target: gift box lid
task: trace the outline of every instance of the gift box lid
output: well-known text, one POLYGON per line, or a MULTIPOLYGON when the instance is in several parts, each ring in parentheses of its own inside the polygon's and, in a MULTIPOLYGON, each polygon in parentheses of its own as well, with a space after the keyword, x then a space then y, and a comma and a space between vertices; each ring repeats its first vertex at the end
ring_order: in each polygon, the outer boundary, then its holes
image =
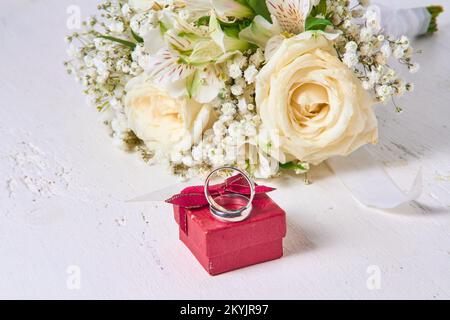
POLYGON ((186 210, 187 218, 187 234, 191 241, 208 257, 213 257, 255 246, 284 238, 286 234, 286 216, 284 211, 266 194, 258 194, 253 201, 253 209, 249 218, 243 222, 233 223, 228 223, 219 221, 212 217, 209 211, 209 207, 205 207, 193 210, 183 209, 175 206, 175 218, 179 224, 179 218, 180 210, 186 210))

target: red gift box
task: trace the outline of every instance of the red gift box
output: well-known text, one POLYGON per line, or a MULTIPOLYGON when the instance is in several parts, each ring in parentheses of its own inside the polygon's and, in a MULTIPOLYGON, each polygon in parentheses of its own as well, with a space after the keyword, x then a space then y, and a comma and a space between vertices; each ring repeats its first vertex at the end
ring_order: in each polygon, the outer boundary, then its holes
MULTIPOLYGON (((180 226, 179 238, 186 245, 209 274, 216 275, 241 268, 260 263, 281 258, 283 254, 282 240, 286 235, 286 214, 267 194, 258 193, 253 202, 253 209, 249 218, 243 222, 233 223, 222 222, 215 219, 211 214, 208 206, 201 206, 197 208, 187 208, 174 205, 174 213, 175 219, 180 226)), ((184 189, 181 195, 193 195, 192 189, 197 187, 184 189)))

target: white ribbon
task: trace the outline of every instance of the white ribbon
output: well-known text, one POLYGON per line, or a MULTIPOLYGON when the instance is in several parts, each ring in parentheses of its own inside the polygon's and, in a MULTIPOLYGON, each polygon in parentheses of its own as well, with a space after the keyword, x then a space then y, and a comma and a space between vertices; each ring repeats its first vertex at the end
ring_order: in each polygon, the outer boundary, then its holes
MULTIPOLYGON (((346 157, 338 157, 327 160, 327 163, 338 177, 352 194, 356 200, 368 207, 383 209, 392 209, 398 207, 403 204, 416 200, 422 193, 423 188, 422 175, 421 170, 418 174, 410 190, 406 193, 401 190, 387 173, 381 165, 373 159, 373 157, 366 147, 361 149, 346 157)), ((431 15, 426 8, 400 9, 396 10, 382 5, 373 5, 368 8, 378 13, 383 28, 386 34, 396 37, 400 37, 404 35, 411 37, 418 36, 426 33, 429 27, 431 20, 431 15)))
MULTIPOLYGON (((362 148, 347 157, 336 157, 328 160, 327 163, 338 177, 352 194, 355 199, 364 205, 368 207, 383 209, 392 209, 417 199, 422 193, 423 187, 421 170, 418 174, 411 189, 408 193, 404 193, 394 182, 379 163, 374 160, 370 152, 366 148, 362 148)), ((193 182, 174 184, 128 201, 126 202, 160 202, 165 200, 178 193, 185 188, 196 183, 193 182)))
POLYGON ((174 184, 164 188, 153 191, 153 192, 142 195, 136 198, 131 199, 125 202, 163 202, 167 199, 168 199, 174 195, 180 193, 180 191, 190 186, 195 185, 197 185, 192 182, 188 183, 189 182, 183 182, 185 183, 180 183, 174 184))
POLYGON ((413 37, 425 34, 427 33, 432 17, 427 8, 414 8, 393 10, 393 9, 379 4, 368 7, 378 12, 379 16, 381 20, 381 24, 386 34, 390 35, 397 38, 403 36, 413 37))
POLYGON ((405 193, 398 187, 384 169, 373 157, 367 148, 362 148, 347 157, 338 157, 327 160, 327 163, 338 177, 352 194, 354 198, 364 205, 369 207, 383 209, 392 209, 417 199, 422 194, 423 186, 421 169, 419 172, 409 192, 405 193))

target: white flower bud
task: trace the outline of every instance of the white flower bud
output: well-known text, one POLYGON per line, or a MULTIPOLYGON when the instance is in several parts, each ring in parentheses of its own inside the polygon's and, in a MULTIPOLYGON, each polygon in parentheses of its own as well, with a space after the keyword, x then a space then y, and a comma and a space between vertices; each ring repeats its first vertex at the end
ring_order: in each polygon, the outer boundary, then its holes
POLYGON ((415 63, 413 64, 409 67, 410 74, 411 73, 413 74, 416 73, 420 70, 420 65, 417 63, 415 63))

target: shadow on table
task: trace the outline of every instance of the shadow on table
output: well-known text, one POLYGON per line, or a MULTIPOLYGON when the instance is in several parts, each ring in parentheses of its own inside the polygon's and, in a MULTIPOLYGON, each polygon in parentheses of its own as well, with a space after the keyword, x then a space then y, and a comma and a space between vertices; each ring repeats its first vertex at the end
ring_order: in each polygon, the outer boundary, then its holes
POLYGON ((412 202, 404 204, 397 208, 388 210, 384 210, 382 211, 391 214, 395 214, 410 217, 421 217, 429 215, 443 215, 450 214, 450 209, 440 206, 430 206, 422 203, 418 201, 412 201, 412 202))
POLYGON ((292 256, 307 252, 315 249, 316 247, 314 243, 308 237, 308 233, 305 229, 300 227, 296 225, 288 218, 287 225, 287 235, 284 241, 284 257, 292 256))

